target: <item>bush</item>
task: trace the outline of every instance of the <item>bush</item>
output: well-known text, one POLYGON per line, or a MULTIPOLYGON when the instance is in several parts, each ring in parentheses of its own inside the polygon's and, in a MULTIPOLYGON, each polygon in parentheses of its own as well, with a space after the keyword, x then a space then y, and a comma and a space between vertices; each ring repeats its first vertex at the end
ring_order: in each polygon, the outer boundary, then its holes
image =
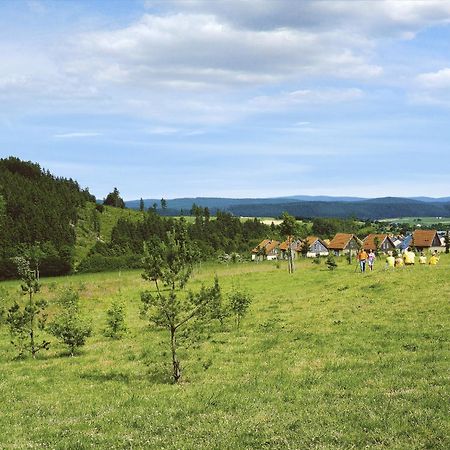
POLYGON ((59 303, 62 309, 60 313, 49 326, 49 332, 56 337, 66 345, 71 356, 73 356, 77 348, 85 345, 86 339, 91 336, 92 330, 91 326, 87 319, 81 316, 79 304, 79 294, 72 289, 68 289, 60 296, 59 303))
POLYGON ((95 255, 90 255, 81 262, 77 268, 77 272, 82 273, 87 273, 109 271, 116 270, 135 269, 142 268, 142 257, 139 255, 108 256, 106 256, 97 254, 95 255))
POLYGON ((107 325, 104 334, 108 337, 116 339, 120 339, 127 329, 125 323, 125 309, 124 304, 117 300, 114 300, 111 304, 107 311, 107 325))
POLYGON ((327 266, 329 270, 335 270, 337 266, 337 264, 333 255, 330 254, 327 258, 326 263, 327 266))

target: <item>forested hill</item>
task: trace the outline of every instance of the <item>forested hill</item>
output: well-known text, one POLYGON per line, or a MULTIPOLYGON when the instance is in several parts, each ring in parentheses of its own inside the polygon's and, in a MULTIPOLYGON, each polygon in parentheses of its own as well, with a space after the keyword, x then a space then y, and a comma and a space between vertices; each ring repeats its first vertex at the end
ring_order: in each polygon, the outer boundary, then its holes
POLYGON ((0 278, 9 277, 15 269, 10 257, 36 252, 41 262, 41 273, 46 274, 59 274, 69 272, 72 267, 72 256, 76 239, 75 232, 75 227, 77 219, 77 210, 87 202, 95 202, 95 198, 85 189, 81 189, 77 182, 71 179, 59 178, 42 169, 38 164, 22 161, 13 157, 5 159, 0 159, 0 278))
POLYGON ((285 211, 292 215, 299 217, 337 217, 341 218, 350 217, 356 217, 362 219, 375 219, 417 216, 450 217, 450 202, 427 202, 402 198, 388 197, 386 198, 374 199, 350 202, 334 201, 303 201, 292 203, 270 204, 238 205, 229 207, 229 211, 236 215, 262 217, 262 216, 275 217, 280 215, 285 211))

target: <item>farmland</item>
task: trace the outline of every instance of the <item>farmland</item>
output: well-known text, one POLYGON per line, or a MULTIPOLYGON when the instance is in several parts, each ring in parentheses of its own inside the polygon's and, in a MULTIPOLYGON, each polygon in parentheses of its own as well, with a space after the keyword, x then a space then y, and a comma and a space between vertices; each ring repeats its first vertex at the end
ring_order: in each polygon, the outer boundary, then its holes
MULTIPOLYGON (((195 290, 218 274, 224 295, 234 288, 246 290, 254 298, 249 312, 238 331, 230 319, 223 327, 212 323, 200 344, 180 351, 184 380, 178 385, 171 384, 167 368, 169 360, 166 332, 157 330, 139 317, 141 291, 149 287, 137 271, 81 275, 43 279, 41 296, 52 303, 63 286, 79 288, 84 310, 93 320, 94 334, 76 357, 65 357, 63 348, 53 338, 50 350, 35 359, 17 360, 5 324, 0 327, 0 430, 0 447, 7 449, 38 448, 184 448, 290 448, 345 449, 349 448, 444 449, 450 447, 448 414, 449 394, 448 370, 449 356, 449 332, 450 258, 445 254, 437 267, 415 267, 393 272, 384 271, 380 260, 375 272, 362 275, 342 259, 333 273, 324 266, 301 260, 294 275, 287 274, 285 263, 246 263, 231 265, 205 264, 197 270, 189 286, 195 290), (113 298, 120 298, 126 303, 128 332, 122 340, 112 340, 103 336, 107 309, 113 298)), ((15 299, 19 297, 17 280, 0 283, 15 299)))

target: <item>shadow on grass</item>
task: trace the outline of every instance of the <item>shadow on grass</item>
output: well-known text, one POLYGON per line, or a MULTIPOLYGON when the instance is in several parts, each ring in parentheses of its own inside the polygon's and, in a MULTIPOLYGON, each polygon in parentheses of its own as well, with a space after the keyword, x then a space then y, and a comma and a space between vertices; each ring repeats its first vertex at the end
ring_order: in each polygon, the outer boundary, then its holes
POLYGON ((102 372, 95 370, 96 371, 86 372, 80 374, 80 378, 92 381, 99 382, 109 382, 107 381, 119 382, 129 384, 130 382, 130 375, 126 373, 119 371, 102 372))

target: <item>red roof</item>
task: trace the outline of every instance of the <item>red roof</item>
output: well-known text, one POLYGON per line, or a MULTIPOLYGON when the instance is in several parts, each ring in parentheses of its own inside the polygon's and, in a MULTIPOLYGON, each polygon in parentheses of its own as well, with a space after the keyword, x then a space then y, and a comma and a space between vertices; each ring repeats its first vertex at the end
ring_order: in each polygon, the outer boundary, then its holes
POLYGON ((389 236, 388 234, 369 234, 363 241, 363 248, 366 250, 376 250, 377 247, 375 241, 377 238, 380 246, 387 239, 389 239, 392 245, 392 248, 396 248, 392 240, 389 236))
POLYGON ((433 247, 433 242, 437 237, 439 244, 435 241, 436 246, 440 246, 440 240, 436 230, 415 230, 413 233, 413 245, 416 247, 433 247))
POLYGON ((265 249, 265 253, 268 254, 273 250, 280 245, 279 241, 269 239, 265 239, 256 247, 252 250, 252 253, 259 253, 263 248, 265 249))
POLYGON ((358 241, 358 239, 355 235, 351 234, 343 233, 337 233, 328 246, 329 249, 336 250, 344 250, 353 238, 358 241))

